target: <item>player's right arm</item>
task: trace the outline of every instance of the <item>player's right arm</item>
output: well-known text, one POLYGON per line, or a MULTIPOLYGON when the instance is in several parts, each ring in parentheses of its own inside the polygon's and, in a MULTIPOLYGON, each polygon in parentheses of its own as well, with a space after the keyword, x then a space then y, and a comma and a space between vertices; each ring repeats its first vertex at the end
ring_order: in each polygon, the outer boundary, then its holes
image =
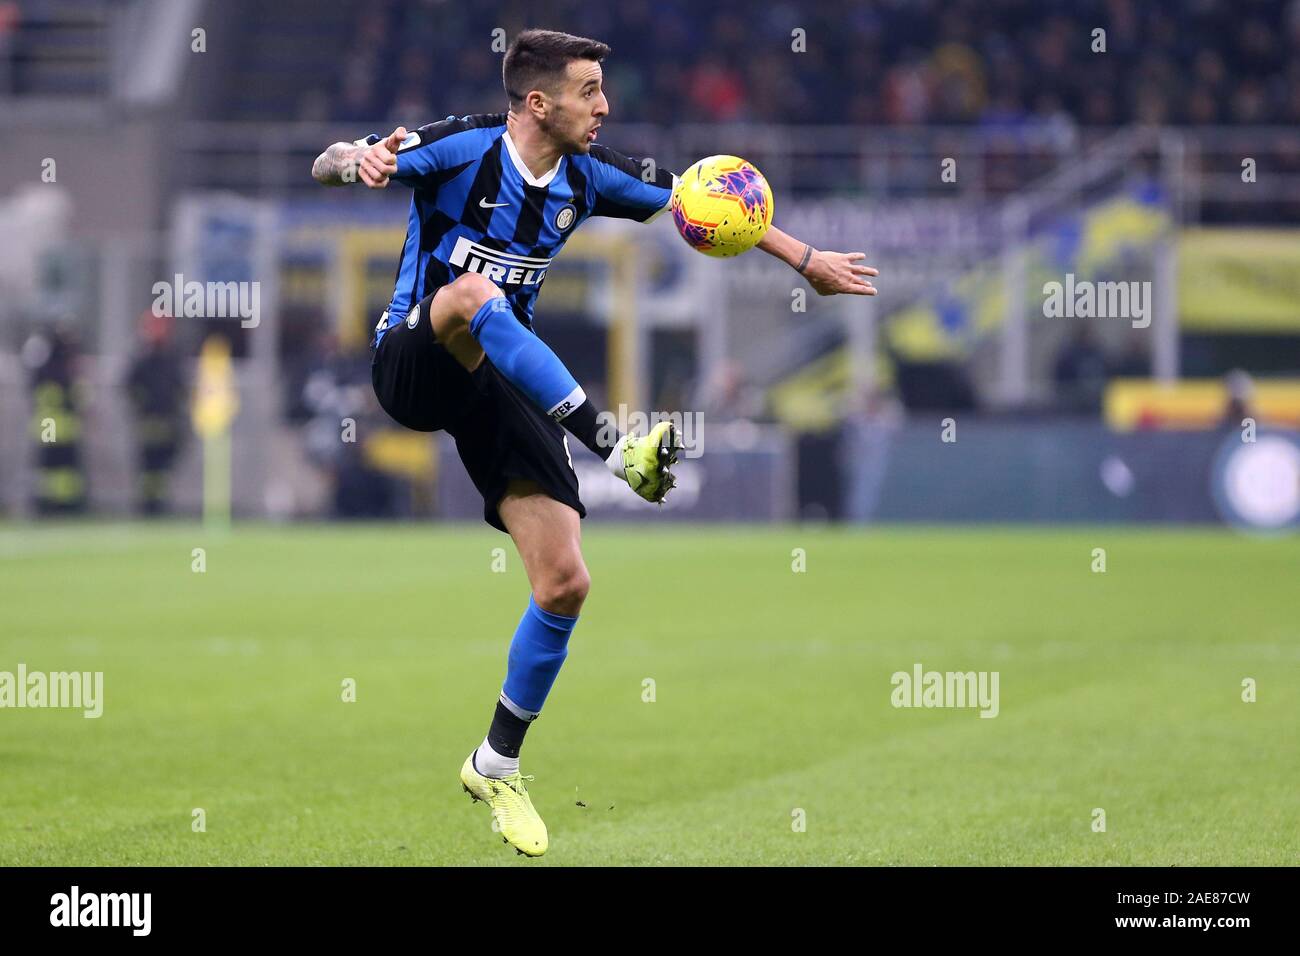
POLYGON ((386 188, 390 178, 398 170, 396 153, 409 134, 404 127, 398 127, 387 138, 375 142, 335 143, 319 155, 313 163, 312 176, 318 183, 328 186, 341 186, 361 181, 370 188, 386 188))

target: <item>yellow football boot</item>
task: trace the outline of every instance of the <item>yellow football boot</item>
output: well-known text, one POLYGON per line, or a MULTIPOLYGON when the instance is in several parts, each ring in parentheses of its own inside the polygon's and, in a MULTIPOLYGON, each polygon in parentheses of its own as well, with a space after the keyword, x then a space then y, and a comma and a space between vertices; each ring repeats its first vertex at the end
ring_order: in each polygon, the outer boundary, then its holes
POLYGON ((678 461, 678 453, 682 446, 680 436, 672 421, 658 422, 646 436, 625 435, 609 459, 610 470, 617 476, 624 479, 636 494, 648 501, 660 503, 676 483, 670 469, 678 461))
POLYGON ((532 857, 540 857, 548 849, 548 835, 546 827, 533 805, 523 782, 534 780, 533 775, 523 776, 517 772, 503 778, 493 778, 482 775, 475 769, 472 752, 463 765, 460 776, 463 787, 473 800, 485 802, 490 808, 498 829, 505 842, 513 846, 518 853, 532 857))

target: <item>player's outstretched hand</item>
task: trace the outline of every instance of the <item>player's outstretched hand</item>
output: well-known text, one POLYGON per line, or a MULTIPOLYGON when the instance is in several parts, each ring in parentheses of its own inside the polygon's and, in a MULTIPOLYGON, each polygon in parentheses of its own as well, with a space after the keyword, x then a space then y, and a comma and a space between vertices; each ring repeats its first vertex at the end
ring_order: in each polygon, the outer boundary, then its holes
POLYGON ((405 128, 399 126, 384 140, 365 149, 360 157, 359 166, 359 177, 369 188, 385 188, 389 182, 389 177, 397 171, 396 152, 408 134, 405 128))
POLYGON ((867 257, 863 252, 843 253, 817 250, 811 256, 803 274, 814 290, 822 296, 844 293, 860 295, 876 295, 877 291, 867 277, 873 277, 879 274, 877 269, 860 263, 867 257))

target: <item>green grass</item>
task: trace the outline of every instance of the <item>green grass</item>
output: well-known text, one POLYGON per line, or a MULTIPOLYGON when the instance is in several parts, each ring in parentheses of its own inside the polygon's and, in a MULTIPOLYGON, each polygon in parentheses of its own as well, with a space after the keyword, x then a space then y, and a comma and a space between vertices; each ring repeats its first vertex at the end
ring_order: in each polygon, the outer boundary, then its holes
POLYGON ((66 526, 0 529, 0 670, 103 670, 106 712, 96 721, 67 710, 0 710, 0 865, 463 864, 1295 864, 1300 857, 1300 540, 1247 540, 1222 531, 911 529, 632 528, 587 523, 584 546, 595 584, 544 717, 531 729, 523 764, 551 833, 551 852, 538 862, 520 860, 490 832, 488 813, 461 793, 456 771, 486 730, 527 584, 508 539, 487 529, 378 526, 314 528, 243 527, 220 539, 190 527, 66 526), (1000 716, 981 720, 973 710, 892 708, 890 675, 919 661, 927 669, 1000 671, 1000 716), (492 548, 508 548, 508 572, 491 572, 492 548), (1089 571, 1094 547, 1107 549, 1107 574, 1089 571), (206 547, 207 573, 191 572, 193 547, 206 547), (806 549, 807 573, 791 573, 792 548, 806 549), (1241 701, 1242 678, 1258 681, 1258 702, 1241 701), (357 680, 357 702, 340 701, 343 678, 357 680), (206 810, 207 832, 191 832, 191 809, 206 810), (1091 832, 1092 808, 1105 808, 1107 832, 1091 832), (791 830, 794 809, 806 811, 806 833, 791 830), (656 701, 642 702, 643 679, 655 680, 656 701))

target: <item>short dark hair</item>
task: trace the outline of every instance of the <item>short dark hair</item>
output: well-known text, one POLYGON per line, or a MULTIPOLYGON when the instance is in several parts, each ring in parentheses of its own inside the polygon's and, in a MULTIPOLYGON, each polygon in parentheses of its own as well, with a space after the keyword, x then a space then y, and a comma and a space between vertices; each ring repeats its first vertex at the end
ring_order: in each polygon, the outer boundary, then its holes
POLYGON ((530 29, 518 34, 505 54, 503 65, 503 79, 506 93, 512 106, 521 104, 530 91, 536 89, 553 90, 565 71, 568 63, 574 60, 593 60, 599 62, 611 53, 610 47, 602 42, 557 31, 530 29))

